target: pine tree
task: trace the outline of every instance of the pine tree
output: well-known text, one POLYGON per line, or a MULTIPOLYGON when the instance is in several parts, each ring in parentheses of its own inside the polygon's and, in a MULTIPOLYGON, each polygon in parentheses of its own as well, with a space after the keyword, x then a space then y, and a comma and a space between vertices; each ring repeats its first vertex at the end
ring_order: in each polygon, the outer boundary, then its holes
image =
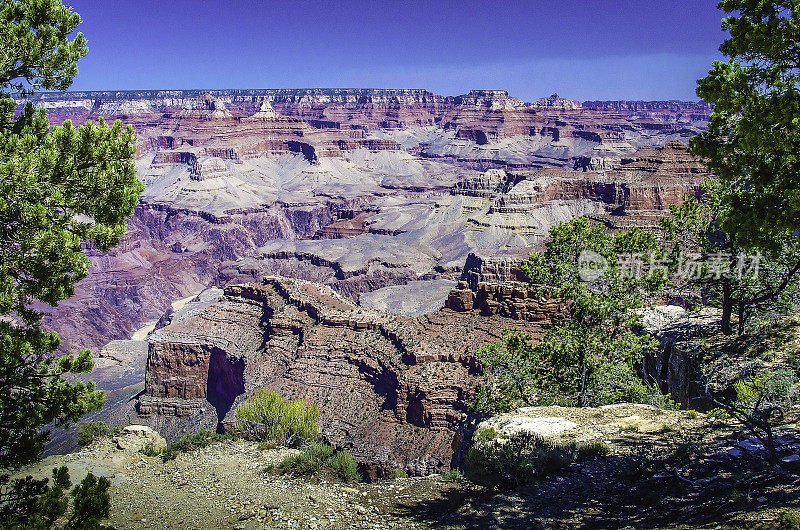
POLYGON ((74 284, 85 276, 90 263, 84 252, 85 244, 104 251, 118 243, 143 187, 134 174, 134 132, 117 121, 109 126, 102 120, 76 127, 69 120, 59 127, 50 127, 44 109, 37 109, 28 101, 20 111, 12 94, 22 99, 41 89, 67 90, 77 72, 76 62, 87 53, 84 37, 79 33, 70 39, 81 18, 58 0, 0 0, 0 397, 0 501, 6 517, 14 516, 24 523, 31 520, 45 495, 65 486, 54 479, 51 487, 40 481, 10 481, 10 472, 39 458, 49 433, 43 427, 52 423, 57 427, 67 427, 85 413, 101 408, 103 397, 91 382, 67 382, 62 375, 92 371, 92 361, 88 350, 58 357, 59 337, 41 328, 41 304, 53 306, 72 295, 74 284))

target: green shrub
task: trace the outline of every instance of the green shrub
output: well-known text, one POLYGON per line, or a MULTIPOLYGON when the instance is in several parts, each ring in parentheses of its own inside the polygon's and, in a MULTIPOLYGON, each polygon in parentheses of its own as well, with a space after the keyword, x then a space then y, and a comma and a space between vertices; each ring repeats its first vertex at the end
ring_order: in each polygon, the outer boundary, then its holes
POLYGON ((204 429, 196 433, 183 436, 178 440, 169 444, 165 450, 161 454, 162 460, 166 462, 175 458, 179 453, 207 447, 215 442, 229 440, 235 438, 229 434, 217 434, 208 429, 204 429))
POLYGON ((320 471, 322 467, 322 461, 307 451, 287 457, 279 464, 278 469, 281 473, 287 474, 310 475, 314 474, 320 471))
POLYGON ((660 408, 677 409, 676 405, 670 396, 661 394, 657 386, 648 384, 641 380, 632 363, 604 362, 599 365, 590 378, 594 389, 587 393, 587 404, 591 406, 600 406, 617 403, 640 403, 652 405, 660 408))
POLYGON ((315 443, 298 453, 286 458, 279 464, 278 469, 281 473, 289 473, 307 476, 316 474, 325 469, 332 471, 337 477, 346 482, 357 482, 360 477, 355 460, 350 454, 344 451, 337 451, 332 445, 321 443, 315 443))
POLYGON ((143 447, 142 452, 145 456, 152 457, 156 456, 160 454, 160 451, 156 450, 155 446, 154 446, 153 442, 149 442, 143 447))
POLYGON ((316 437, 319 431, 318 423, 319 411, 315 404, 308 405, 302 400, 287 402, 276 392, 261 388, 248 397, 246 401, 237 407, 236 414, 239 429, 247 436, 263 441, 286 445, 292 447, 299 447, 316 437))
POLYGON ((342 480, 347 483, 357 482, 360 478, 356 462, 350 454, 344 451, 338 451, 326 461, 326 467, 328 467, 342 480))
POLYGON ((336 450, 332 445, 325 443, 314 443, 309 447, 304 450, 304 452, 309 453, 320 459, 320 460, 324 462, 335 454, 336 450))
POLYGON ((693 419, 691 420, 698 418, 698 413, 696 410, 690 409, 686 411, 686 415, 687 419, 693 419))
POLYGON ((320 471, 327 460, 334 455, 335 451, 334 447, 328 444, 320 443, 315 443, 296 454, 288 457, 281 462, 279 466, 280 471, 284 473, 292 473, 300 475, 311 475, 320 471))
POLYGON ((523 486, 573 464, 577 455, 577 449, 574 443, 561 444, 527 432, 518 432, 505 440, 494 443, 478 444, 468 450, 465 461, 465 475, 472 482, 487 487, 505 489, 523 486))
POLYGON ((464 481, 464 477, 460 470, 453 468, 442 473, 440 476, 441 479, 446 482, 450 482, 455 483, 464 481))
POLYGON ((497 438, 499 432, 493 427, 489 427, 479 431, 477 434, 479 440, 485 442, 489 442, 497 438))
POLYGON ((93 422, 88 422, 80 426, 77 435, 77 443, 82 446, 86 446, 90 444, 101 437, 109 435, 109 429, 103 421, 97 421, 93 422))
POLYGON ((579 446, 578 451, 578 455, 580 458, 601 457, 607 456, 611 451, 610 446, 605 442, 598 440, 587 442, 579 446))
POLYGON ((706 413, 708 417, 717 420, 723 420, 730 419, 730 414, 726 411, 720 408, 713 408, 706 413))
POLYGON ((257 446, 260 451, 267 451, 276 449, 278 447, 276 443, 272 441, 260 441, 257 446))
POLYGON ((746 379, 738 379, 734 384, 738 402, 746 404, 751 404, 756 401, 760 400, 787 406, 792 406, 793 389, 798 382, 797 377, 794 372, 784 369, 780 369, 772 373, 765 373, 746 379))
POLYGON ((393 468, 389 474, 389 479, 407 478, 408 474, 403 470, 398 468, 393 468))

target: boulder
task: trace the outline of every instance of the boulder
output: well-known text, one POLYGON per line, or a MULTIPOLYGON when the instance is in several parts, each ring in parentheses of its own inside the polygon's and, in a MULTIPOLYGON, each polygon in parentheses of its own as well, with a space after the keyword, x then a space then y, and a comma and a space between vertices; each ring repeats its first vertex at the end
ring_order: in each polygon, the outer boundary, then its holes
POLYGON ((703 343, 703 338, 719 332, 721 311, 713 308, 704 308, 696 312, 687 312, 675 306, 662 306, 652 309, 643 311, 642 323, 645 331, 656 336, 660 343, 660 347, 648 355, 644 364, 645 375, 650 380, 658 383, 662 391, 670 393, 673 399, 682 405, 702 410, 707 405, 703 401, 705 393, 700 383, 706 348, 703 343))
POLYGON ((166 440, 157 432, 148 426, 140 425, 131 425, 124 428, 120 434, 114 437, 114 441, 118 449, 130 452, 143 452, 147 451, 160 452, 167 448, 166 440))
POLYGON ((669 411, 648 405, 642 404, 620 403, 598 407, 561 407, 557 406, 525 407, 491 417, 478 424, 475 431, 474 442, 478 445, 485 443, 497 443, 523 432, 560 442, 574 442, 579 443, 596 440, 612 440, 624 435, 634 426, 639 433, 659 432, 667 423, 674 424, 681 422, 681 413, 677 411, 669 411))
POLYGON ((547 438, 573 430, 577 427, 576 423, 563 417, 555 416, 534 416, 529 414, 536 414, 537 408, 522 408, 512 413, 495 416, 478 424, 477 432, 492 429, 501 437, 509 437, 520 432, 525 432, 547 438))

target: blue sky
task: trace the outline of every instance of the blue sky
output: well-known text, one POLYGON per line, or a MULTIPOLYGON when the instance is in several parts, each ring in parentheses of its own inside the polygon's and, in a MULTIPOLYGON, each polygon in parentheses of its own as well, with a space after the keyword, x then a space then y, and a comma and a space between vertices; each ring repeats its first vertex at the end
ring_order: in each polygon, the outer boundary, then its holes
POLYGON ((695 99, 695 80, 705 75, 724 37, 715 1, 590 0, 444 1, 393 0, 171 1, 66 0, 84 19, 79 29, 88 39, 89 53, 80 63, 73 90, 213 88, 372 87, 397 88, 424 88, 443 95, 462 94, 473 88, 504 89, 527 101, 555 93, 574 99, 695 99))

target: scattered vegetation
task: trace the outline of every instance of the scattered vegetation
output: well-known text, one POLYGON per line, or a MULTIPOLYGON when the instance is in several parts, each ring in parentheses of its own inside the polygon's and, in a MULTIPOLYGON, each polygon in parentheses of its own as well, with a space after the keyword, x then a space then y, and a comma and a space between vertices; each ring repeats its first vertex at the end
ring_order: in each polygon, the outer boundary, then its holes
POLYGON ((208 429, 204 429, 196 433, 183 436, 178 440, 169 444, 165 450, 160 454, 163 461, 167 461, 175 459, 179 453, 204 448, 216 442, 235 439, 234 435, 226 434, 217 434, 208 429))
POLYGON ((287 473, 306 476, 315 475, 327 470, 344 482, 350 483, 359 481, 361 477, 358 471, 357 464, 351 455, 344 451, 337 451, 331 444, 321 443, 315 443, 305 448, 298 454, 288 457, 278 465, 278 470, 282 473, 287 473))
POLYGON ((477 444, 468 450, 465 461, 465 475, 467 479, 479 485, 496 489, 508 489, 524 486, 567 467, 575 461, 577 456, 577 446, 573 443, 560 443, 523 431, 514 434, 501 442, 477 444))
POLYGON ((666 282, 665 270, 655 270, 639 275, 630 274, 620 265, 627 256, 645 253, 658 257, 661 251, 654 234, 634 229, 611 234, 602 226, 583 217, 551 227, 545 253, 532 253, 523 268, 532 281, 530 288, 536 295, 558 300, 569 300, 564 313, 538 344, 532 344, 528 336, 516 331, 505 331, 500 341, 486 346, 477 353, 483 367, 484 379, 476 398, 476 407, 483 415, 504 412, 522 406, 548 405, 581 406, 596 406, 620 402, 648 403, 667 407, 671 403, 656 387, 643 381, 637 371, 645 352, 657 345, 654 338, 635 331, 640 318, 635 310, 654 300, 666 282))
POLYGON ((94 441, 111 433, 103 421, 86 422, 79 427, 77 434, 77 443, 82 446, 90 445, 94 441))
POLYGON ((393 468, 389 474, 389 479, 407 478, 408 474, 403 470, 399 468, 393 468))
POLYGON ((671 216, 662 219, 661 223, 666 243, 671 247, 667 255, 670 270, 674 273, 694 268, 692 274, 673 274, 675 291, 684 293, 696 292, 705 304, 722 309, 721 326, 724 335, 734 334, 733 317, 738 319, 736 332, 740 336, 752 325, 761 323, 764 318, 772 319, 790 309, 800 298, 800 287, 796 276, 800 261, 800 251, 788 236, 782 236, 780 245, 772 252, 761 254, 759 249, 749 249, 737 243, 719 227, 719 213, 717 204, 725 190, 716 189, 713 180, 706 183, 706 194, 702 201, 694 197, 686 197, 682 204, 670 206, 671 216))
POLYGON ((244 435, 264 442, 285 445, 291 447, 299 447, 313 440, 319 433, 318 423, 319 411, 315 404, 308 405, 302 400, 287 402, 276 392, 261 388, 247 398, 245 402, 239 405, 236 411, 237 427, 244 435))
POLYGON ((800 511, 796 510, 785 510, 779 514, 778 521, 778 528, 785 530, 800 530, 800 511))
POLYGON ((441 479, 446 482, 457 483, 461 482, 465 479, 462 473, 459 469, 453 468, 442 473, 440 476, 441 479))
POLYGON ((600 440, 593 440, 580 445, 578 448, 578 455, 580 458, 603 457, 608 455, 612 452, 610 446, 606 443, 600 440))
POLYGON ((798 379, 794 371, 779 369, 772 372, 759 368, 754 364, 736 364, 732 369, 739 376, 734 382, 735 398, 731 399, 724 394, 730 375, 721 376, 722 382, 715 380, 713 371, 706 381, 706 394, 718 407, 709 412, 710 416, 721 419, 734 418, 747 428, 766 448, 770 463, 777 463, 775 439, 775 429, 787 423, 785 411, 797 405, 797 395, 798 379))

